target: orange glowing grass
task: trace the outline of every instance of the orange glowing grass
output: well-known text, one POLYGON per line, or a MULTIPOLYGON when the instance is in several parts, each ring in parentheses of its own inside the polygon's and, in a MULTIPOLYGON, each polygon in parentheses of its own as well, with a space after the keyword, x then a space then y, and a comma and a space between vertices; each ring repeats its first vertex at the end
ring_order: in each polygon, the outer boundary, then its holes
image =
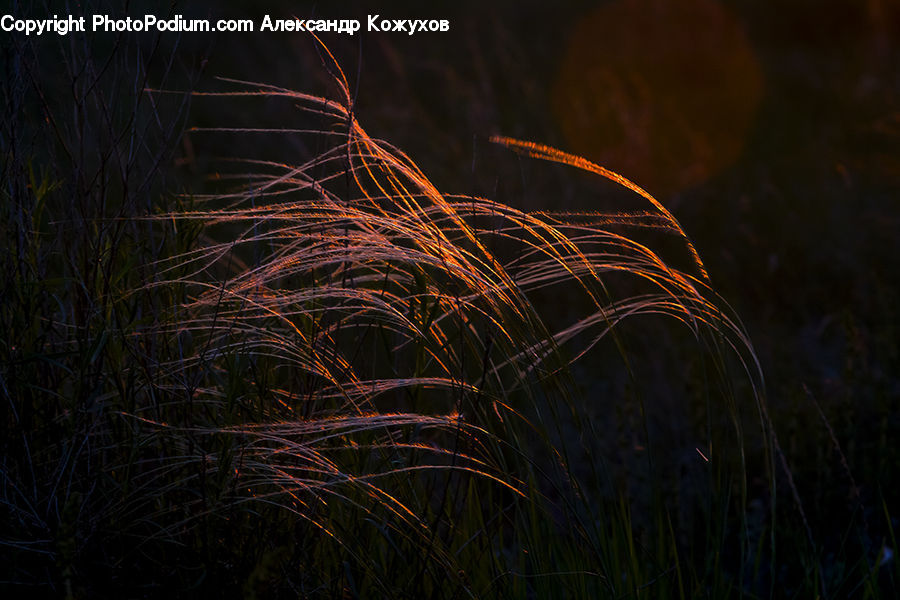
MULTIPOLYGON (((534 158, 566 164, 604 177, 646 198, 653 211, 600 213, 530 213, 483 198, 445 194, 401 150, 368 134, 356 119, 346 78, 335 64, 338 100, 243 81, 225 80, 242 90, 194 94, 199 98, 286 98, 321 125, 268 130, 234 125, 191 131, 238 137, 251 132, 315 137, 325 149, 297 164, 255 157, 228 157, 214 183, 226 187, 216 194, 194 195, 195 209, 152 217, 164 223, 196 223, 203 227, 202 244, 156 264, 161 280, 151 286, 178 285, 187 299, 176 308, 177 335, 193 341, 194 351, 163 365, 160 387, 175 393, 190 381, 198 402, 221 407, 235 402, 223 383, 245 375, 233 372, 236 356, 271 379, 264 398, 247 391, 241 400, 256 420, 241 424, 196 429, 195 435, 232 436, 240 446, 241 468, 232 474, 256 501, 289 503, 329 536, 340 537, 318 514, 317 503, 344 502, 367 512, 375 510, 360 498, 380 506, 422 543, 435 537, 419 503, 428 496, 408 481, 443 474, 472 476, 521 498, 530 494, 525 474, 510 468, 509 452, 521 460, 531 452, 510 432, 523 423, 527 430, 540 431, 545 425, 531 416, 525 405, 540 393, 559 393, 554 379, 604 340, 615 339, 620 323, 640 316, 663 315, 688 328, 697 339, 733 350, 756 388, 758 365, 740 321, 719 306, 704 265, 676 218, 646 191, 625 178, 583 158, 540 144, 496 136, 491 140, 534 158), (688 248, 699 276, 673 268, 658 251, 623 234, 623 227, 646 227, 676 233, 688 248), (533 300, 544 289, 587 300, 588 311, 561 325, 553 322, 533 300), (617 292, 620 278, 628 278, 627 294, 617 292)), ((564 465, 565 454, 550 444, 545 455, 564 465)))

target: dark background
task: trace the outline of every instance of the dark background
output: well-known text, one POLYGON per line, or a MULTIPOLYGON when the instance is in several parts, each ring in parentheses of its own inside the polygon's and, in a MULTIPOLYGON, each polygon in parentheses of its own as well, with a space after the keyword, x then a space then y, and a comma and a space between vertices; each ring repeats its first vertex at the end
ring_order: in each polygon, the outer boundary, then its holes
MULTIPOLYGON (((818 543, 827 549, 839 546, 850 522, 860 521, 876 553, 894 523, 883 509, 898 506, 900 407, 900 240, 900 5, 888 0, 687 1, 619 0, 612 2, 447 2, 424 7, 421 2, 267 3, 264 9, 274 18, 354 18, 363 24, 358 35, 320 34, 346 73, 355 97, 354 112, 367 131, 407 152, 443 192, 481 195, 528 210, 604 210, 643 205, 614 185, 556 165, 539 166, 489 142, 490 135, 500 134, 546 144, 583 155, 630 178, 659 198, 677 217, 703 257, 715 288, 742 318, 761 362, 773 423, 818 543), (391 19, 434 18, 450 20, 450 32, 365 32, 368 13, 391 19)), ((203 91, 229 89, 220 76, 333 95, 332 73, 319 47, 304 33, 205 34, 79 34, 35 40, 32 69, 42 81, 16 80, 18 85, 41 90, 49 113, 66 103, 69 81, 80 65, 58 57, 93 54, 95 68, 128 70, 128 59, 146 67, 146 79, 131 86, 203 91), (131 55, 104 63, 127 35, 131 55)), ((148 187, 153 193, 204 189, 212 157, 241 155, 257 148, 289 162, 308 153, 301 139, 284 139, 274 148, 268 139, 248 137, 238 147, 192 132, 179 136, 180 126, 291 126, 296 116, 289 105, 275 104, 263 114, 242 112, 242 103, 196 101, 183 116, 161 103, 158 113, 175 121, 170 152, 160 154, 177 175, 148 187)), ((175 5, 168 13, 193 17, 262 19, 257 6, 234 2, 213 9, 175 5)), ((39 4, 15 7, 19 17, 77 13, 78 6, 39 4)), ((26 124, 41 121, 39 108, 6 105, 6 114, 26 124)), ((126 13, 166 15, 162 8, 133 4, 126 13)), ((53 145, 36 136, 29 143, 37 156, 53 145)), ((129 113, 128 94, 107 100, 129 113)), ((587 392, 603 386, 577 371, 587 392)), ((5 58, 18 42, 4 32, 5 58)), ((636 345, 665 354, 650 338, 636 345)), ((6 60, 5 73, 18 74, 18 66, 6 60)), ((666 368, 678 372, 677 359, 666 368)))

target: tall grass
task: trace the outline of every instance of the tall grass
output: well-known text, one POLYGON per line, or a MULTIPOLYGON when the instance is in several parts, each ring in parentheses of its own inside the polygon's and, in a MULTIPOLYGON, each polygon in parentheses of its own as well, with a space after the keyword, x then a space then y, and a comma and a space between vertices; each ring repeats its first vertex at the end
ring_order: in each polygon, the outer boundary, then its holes
MULTIPOLYGON (((7 333, 0 358, 4 419, 2 440, 3 584, 17 591, 34 587, 70 597, 213 593, 249 597, 670 597, 770 595, 781 578, 776 550, 775 457, 759 365, 739 320, 716 294, 699 254, 674 216, 639 186, 584 159, 538 144, 497 136, 492 141, 524 156, 530 170, 552 161, 620 184, 647 205, 640 210, 570 213, 526 212, 487 198, 439 191, 409 156, 361 127, 348 82, 324 47, 325 69, 335 75, 330 96, 303 93, 263 84, 224 80, 224 91, 171 94, 148 90, 149 68, 136 76, 127 67, 142 50, 124 45, 72 60, 75 118, 67 121, 35 64, 43 54, 25 45, 14 49, 6 88, 0 322, 7 333), (201 164, 209 177, 172 194, 174 148, 189 141, 220 155, 201 164), (233 103, 248 120, 183 130, 186 113, 214 116, 233 103), (260 126, 256 119, 284 104, 292 106, 291 123, 260 126), (110 98, 125 89, 133 102, 117 111, 110 98)), ((823 589, 812 550, 804 589, 823 589)), ((858 581, 878 592, 869 570, 858 581)))
MULTIPOLYGON (((56 108, 42 104, 59 158, 55 172, 40 171, 43 148, 25 156, 16 118, 7 119, 4 322, 9 335, 3 356, 7 439, 3 471, 4 547, 14 550, 4 580, 18 586, 47 585, 72 597, 154 588, 240 588, 243 594, 489 596, 689 593, 709 572, 682 566, 684 528, 673 522, 660 489, 649 486, 653 505, 635 509, 592 454, 608 429, 586 419, 569 364, 610 344, 630 370, 621 324, 642 317, 667 317, 685 328, 718 370, 734 355, 755 388, 757 376, 749 343, 734 318, 718 308, 701 261, 674 217, 638 187, 588 162, 539 145, 497 138, 512 149, 592 171, 631 188, 649 202, 646 211, 556 215, 526 213, 484 198, 443 194, 403 152, 365 132, 353 111, 348 85, 335 62, 336 99, 232 80, 235 91, 194 95, 194 101, 289 100, 310 127, 278 132, 233 125, 189 134, 229 136, 235 149, 249 136, 304 136, 315 150, 298 165, 234 152, 216 176, 225 191, 159 202, 157 180, 180 118, 163 123, 157 112, 167 96, 140 92, 128 110, 111 113, 106 95, 121 89, 125 61, 107 88, 103 71, 84 79, 75 71, 77 132, 55 123, 56 108), (647 230, 681 241, 691 270, 677 270, 631 232, 647 230), (71 145, 94 137, 102 150, 98 158, 71 145), (553 305, 584 309, 582 314, 544 315, 553 305), (63 189, 77 201, 46 208, 63 189)), ((15 105, 33 97, 25 80, 7 88, 15 105)), ((708 506, 706 520, 724 537, 730 520, 714 518, 708 506)), ((744 490, 743 459, 731 483, 744 490)), ((171 105, 184 110, 187 98, 179 95, 171 105)), ((145 72, 130 81, 140 91, 145 72)), ((93 55, 78 58, 92 69, 93 55)))
MULTIPOLYGON (((590 455, 605 427, 586 421, 569 369, 569 364, 609 343, 629 370, 621 323, 645 317, 665 317, 686 328, 725 385, 731 376, 727 362, 735 357, 749 388, 746 401, 760 403, 758 369, 748 340, 735 318, 719 308, 701 260, 675 218, 651 196, 623 178, 579 158, 540 145, 499 137, 495 141, 535 157, 561 162, 608 178, 640 194, 649 205, 639 212, 534 214, 478 197, 445 194, 400 150, 366 133, 354 114, 349 84, 333 61, 337 94, 331 99, 260 84, 229 81, 238 90, 194 94, 196 101, 291 101, 311 127, 266 129, 240 125, 192 130, 192 135, 214 135, 237 146, 247 136, 308 136, 317 151, 298 164, 235 154, 216 172, 224 192, 190 198, 191 208, 155 216, 152 222, 201 231, 201 243, 152 265, 160 279, 141 290, 176 289, 186 299, 145 336, 176 338, 178 354, 159 364, 156 389, 166 400, 127 413, 172 443, 180 439, 179 461, 196 464, 200 480, 215 480, 216 502, 248 511, 261 504, 291 511, 317 543, 300 551, 302 593, 326 590, 357 595, 481 595, 659 594, 658 587, 688 595, 700 573, 683 573, 676 532, 660 486, 646 486, 652 503, 639 517, 649 533, 637 534, 627 500, 604 482, 604 469, 590 455), (690 267, 680 271, 629 232, 646 230, 679 240, 690 267), (160 416, 160 403, 190 415, 177 426, 160 416), (544 318, 553 304, 584 308, 583 314, 544 318)), ((734 461, 716 459, 741 501, 746 502, 741 408, 734 406, 708 414, 706 448, 728 438, 738 444, 734 461), (709 431, 712 420, 731 414, 731 433, 709 431)), ((708 513, 707 523, 749 560, 748 538, 729 520, 708 513)), ((211 510, 206 497, 193 500, 198 514, 211 510)))

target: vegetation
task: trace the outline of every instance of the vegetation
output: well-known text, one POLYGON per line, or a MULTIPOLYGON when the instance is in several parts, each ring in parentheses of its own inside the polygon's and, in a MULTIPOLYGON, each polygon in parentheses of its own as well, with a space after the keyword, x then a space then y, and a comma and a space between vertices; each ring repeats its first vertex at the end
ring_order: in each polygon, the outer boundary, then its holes
MULTIPOLYGON (((863 498, 833 407, 822 406, 809 388, 800 397, 824 433, 782 432, 790 409, 768 406, 761 362, 739 317, 716 292, 701 256, 671 211, 637 185, 595 163, 541 144, 495 135, 490 141, 529 172, 558 167, 610 181, 631 195, 618 210, 527 211, 482 194, 453 194, 438 188, 407 154, 362 128, 351 83, 325 45, 314 45, 330 89, 315 93, 229 79, 195 89, 195 70, 174 71, 179 49, 121 35, 108 45, 51 45, 8 39, 4 48, 0 277, 0 388, 2 394, 0 584, 18 594, 37 592, 72 598, 210 594, 245 597, 619 598, 758 597, 884 597, 896 591, 895 526, 888 495, 863 498), (854 518, 823 530, 823 513, 809 503, 805 464, 822 472, 835 461, 854 518), (47 76, 46 64, 62 57, 66 75, 47 76)), ((886 453, 892 428, 887 406, 876 429, 886 453)))

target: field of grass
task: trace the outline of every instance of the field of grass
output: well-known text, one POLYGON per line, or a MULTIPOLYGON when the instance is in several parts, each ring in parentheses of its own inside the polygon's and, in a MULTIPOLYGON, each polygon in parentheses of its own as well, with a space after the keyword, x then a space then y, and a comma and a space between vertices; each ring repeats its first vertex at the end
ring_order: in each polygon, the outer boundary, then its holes
MULTIPOLYGON (((12 597, 463 598, 887 598, 898 593, 897 527, 900 415, 898 215, 900 83, 889 66, 899 53, 889 4, 829 2, 814 13, 800 0, 787 3, 777 24, 754 3, 693 0, 684 14, 651 0, 619 0, 596 7, 579 1, 550 13, 527 4, 447 8, 452 33, 408 36, 90 34, 38 38, 2 33, 0 148, 0 590, 12 597), (670 73, 684 56, 715 80, 713 102, 703 105, 704 78, 668 80, 652 69, 670 73), (621 31, 656 32, 641 46, 604 30, 612 18, 621 31), (707 19, 730 37, 701 32, 707 19)), ((414 4, 400 2, 385 17, 420 17, 414 4)), ((54 5, 16 11, 31 18, 54 14, 54 5)), ((116 12, 103 2, 88 3, 85 13, 116 12)), ((355 4, 337 17, 366 19, 355 4)), ((246 17, 236 6, 218 16, 246 17)))

